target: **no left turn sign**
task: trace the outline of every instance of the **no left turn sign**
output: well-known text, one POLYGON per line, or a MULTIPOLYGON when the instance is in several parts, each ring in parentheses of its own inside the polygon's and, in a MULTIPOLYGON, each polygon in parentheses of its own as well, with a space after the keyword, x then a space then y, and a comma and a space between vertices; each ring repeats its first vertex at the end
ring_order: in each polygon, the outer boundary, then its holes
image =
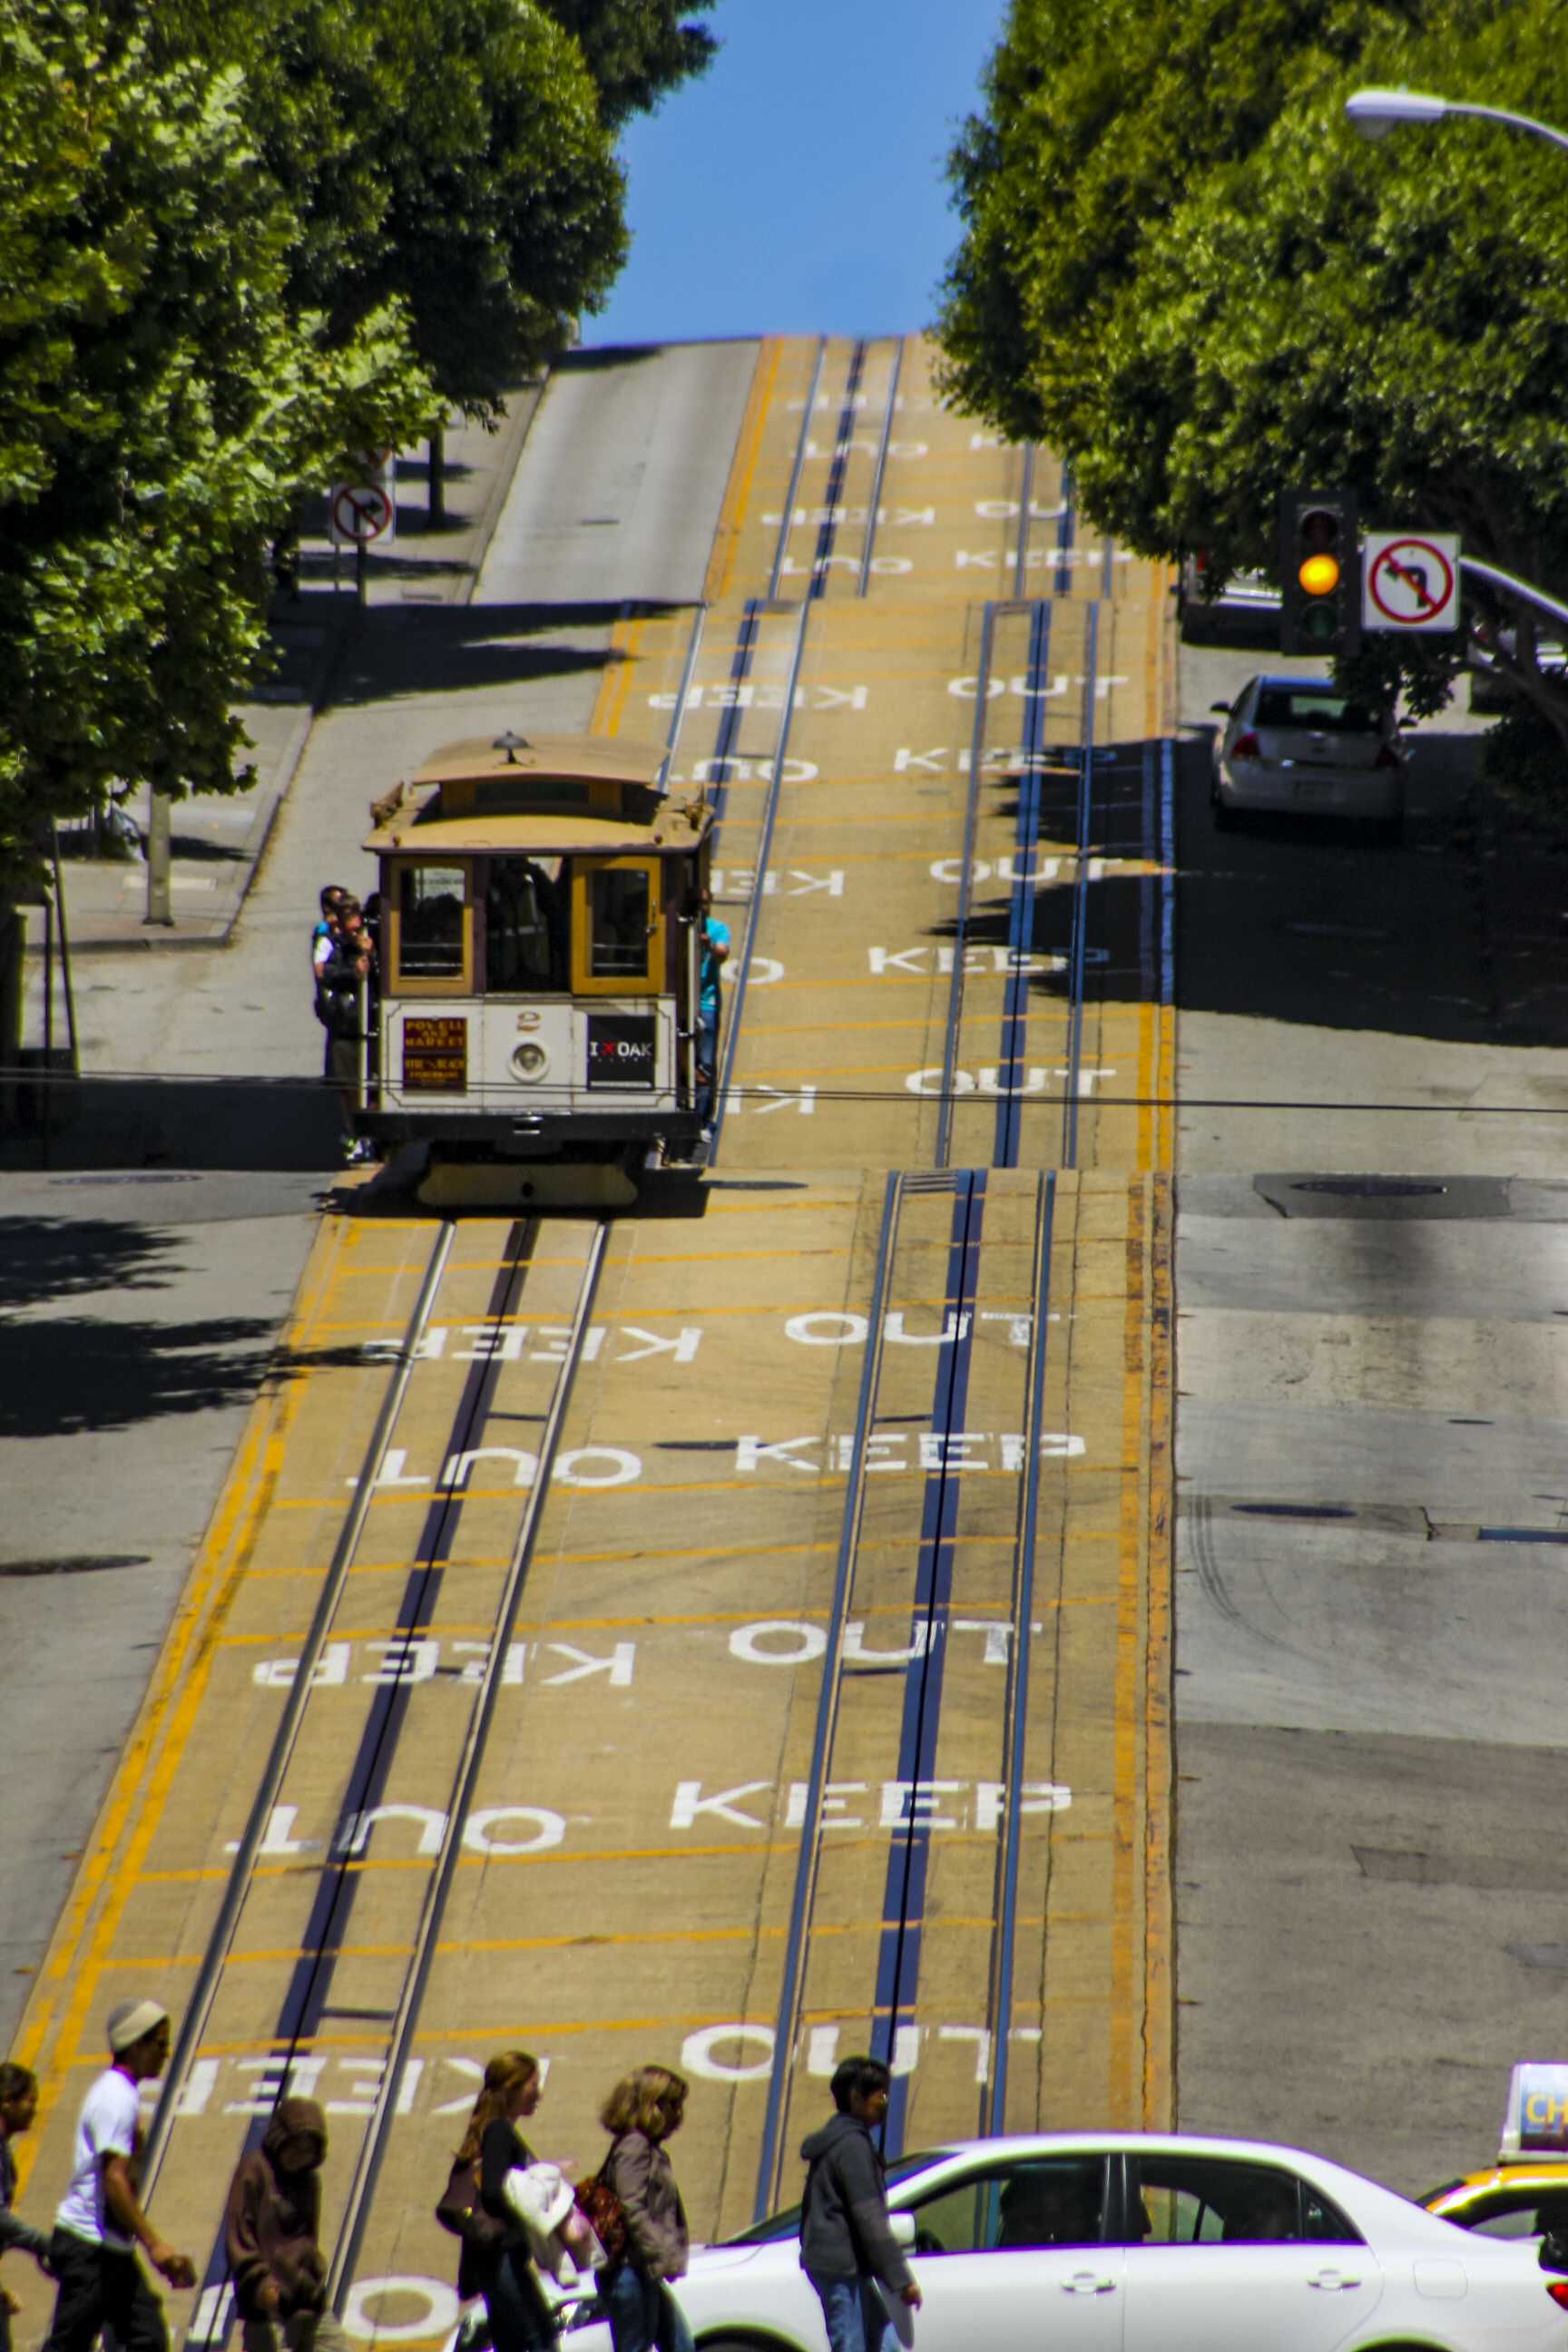
POLYGON ((388 491, 378 484, 363 485, 352 484, 334 487, 331 503, 331 535, 344 544, 368 544, 387 535, 393 523, 395 509, 388 491))
POLYGON ((1459 627, 1459 588, 1460 541, 1457 535, 1425 535, 1387 531, 1367 533, 1363 562, 1363 629, 1390 633, 1453 633, 1459 627))

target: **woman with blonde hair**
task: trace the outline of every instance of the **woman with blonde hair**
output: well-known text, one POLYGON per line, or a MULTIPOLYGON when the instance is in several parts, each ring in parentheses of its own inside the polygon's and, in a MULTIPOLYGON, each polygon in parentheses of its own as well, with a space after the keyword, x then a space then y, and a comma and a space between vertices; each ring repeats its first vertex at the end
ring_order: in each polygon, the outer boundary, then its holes
POLYGON ((544 2085, 537 2059, 515 2049, 499 2053, 488 2063, 481 2087, 436 2216, 461 2242, 458 2293, 464 2301, 477 2294, 483 2296, 495 2352, 549 2352, 557 2341, 554 2319, 538 2278, 521 2228, 504 2198, 507 2173, 533 2160, 516 2126, 537 2110, 544 2085))
POLYGON ((627 2238, 624 2257, 601 2277, 600 2294, 609 2315, 615 2352, 695 2352, 689 2327, 668 2284, 686 2272, 689 2240, 686 2217, 665 2143, 681 2123, 689 2086, 681 2075, 661 2066, 643 2066, 626 2077, 613 2091, 601 2112, 602 2127, 612 2134, 612 2146, 597 2177, 619 2200, 627 2238))

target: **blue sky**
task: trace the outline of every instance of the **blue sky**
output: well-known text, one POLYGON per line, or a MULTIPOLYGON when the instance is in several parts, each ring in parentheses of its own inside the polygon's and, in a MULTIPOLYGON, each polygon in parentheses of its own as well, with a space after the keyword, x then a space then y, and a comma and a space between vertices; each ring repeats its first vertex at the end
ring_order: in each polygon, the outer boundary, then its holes
POLYGON ((583 320, 584 341, 599 344, 770 331, 861 333, 916 331, 931 320, 937 281, 959 235, 942 173, 956 123, 975 106, 978 74, 1002 27, 1005 0, 719 0, 706 21, 724 45, 707 77, 668 100, 659 114, 634 121, 624 139, 634 248, 604 315, 583 320))

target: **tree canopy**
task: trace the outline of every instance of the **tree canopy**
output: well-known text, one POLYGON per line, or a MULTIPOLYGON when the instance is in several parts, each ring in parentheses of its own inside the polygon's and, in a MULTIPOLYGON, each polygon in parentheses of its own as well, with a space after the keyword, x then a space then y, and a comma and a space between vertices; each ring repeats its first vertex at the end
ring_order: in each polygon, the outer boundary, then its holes
MULTIPOLYGON (((1460 530, 1468 551, 1568 601, 1568 163, 1518 135, 1453 121, 1368 148, 1345 123, 1342 100, 1359 83, 1427 87, 1568 121, 1563 0, 1527 10, 1506 0, 1201 0, 1197 8, 1091 6, 1089 0, 1018 0, 987 80, 985 116, 966 129, 952 167, 967 235, 948 278, 942 330, 949 385, 963 404, 1019 435, 1050 438, 1070 458, 1087 513, 1139 551, 1173 558, 1204 548, 1215 570, 1275 567, 1278 492, 1291 483, 1351 485, 1367 526, 1460 530)), ((1539 672, 1529 615, 1480 593, 1470 599, 1469 659, 1500 667, 1567 742, 1568 696, 1539 672)), ((1366 664, 1391 685, 1401 671, 1418 710, 1440 704, 1455 660, 1377 646, 1366 664)))
POLYGON ((262 159, 295 220, 287 295, 295 307, 323 310, 336 337, 395 297, 407 303, 413 346, 444 397, 479 415, 495 413, 503 394, 565 341, 569 318, 602 304, 626 251, 622 177, 594 81, 576 41, 531 0, 172 0, 159 11, 160 46, 172 58, 216 53, 242 69, 245 111, 262 159))
POLYGON ((136 37, 119 37, 85 5, 0 5, 0 881, 26 867, 49 817, 89 809, 112 779, 148 779, 163 790, 226 788, 243 735, 230 708, 263 633, 268 542, 345 446, 407 438, 432 397, 395 310, 368 310, 351 335, 332 341, 320 315, 289 313, 281 301, 290 222, 268 192, 241 117, 238 76, 190 63, 157 68, 136 37))
POLYGON ((623 175, 613 149, 616 126, 708 63, 714 43, 672 0, 0 0, 0 899, 36 863, 49 817, 87 812, 113 782, 150 782, 162 793, 232 789, 245 739, 232 706, 243 697, 266 626, 269 549, 352 448, 408 443, 447 403, 488 420, 514 384, 566 339, 569 320, 601 305, 626 251, 623 175))
MULTIPOLYGON (((684 18, 680 0, 541 0, 550 15, 577 42, 598 91, 601 115, 607 124, 616 129, 633 113, 650 110, 679 83, 707 69, 718 47, 708 29, 684 18)), ((710 8, 713 0, 687 0, 698 12, 710 8)))

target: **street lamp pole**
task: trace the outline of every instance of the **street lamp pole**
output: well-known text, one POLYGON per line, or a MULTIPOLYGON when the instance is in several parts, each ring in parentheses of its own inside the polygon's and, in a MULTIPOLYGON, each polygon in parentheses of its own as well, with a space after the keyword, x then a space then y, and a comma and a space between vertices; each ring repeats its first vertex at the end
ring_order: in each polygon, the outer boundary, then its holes
POLYGON ((1353 92, 1345 102, 1345 112, 1357 131, 1368 141, 1380 141, 1395 129, 1409 124, 1428 124, 1455 116, 1469 117, 1503 124, 1568 152, 1568 135, 1531 118, 1505 110, 1406 89, 1369 89, 1353 92))

